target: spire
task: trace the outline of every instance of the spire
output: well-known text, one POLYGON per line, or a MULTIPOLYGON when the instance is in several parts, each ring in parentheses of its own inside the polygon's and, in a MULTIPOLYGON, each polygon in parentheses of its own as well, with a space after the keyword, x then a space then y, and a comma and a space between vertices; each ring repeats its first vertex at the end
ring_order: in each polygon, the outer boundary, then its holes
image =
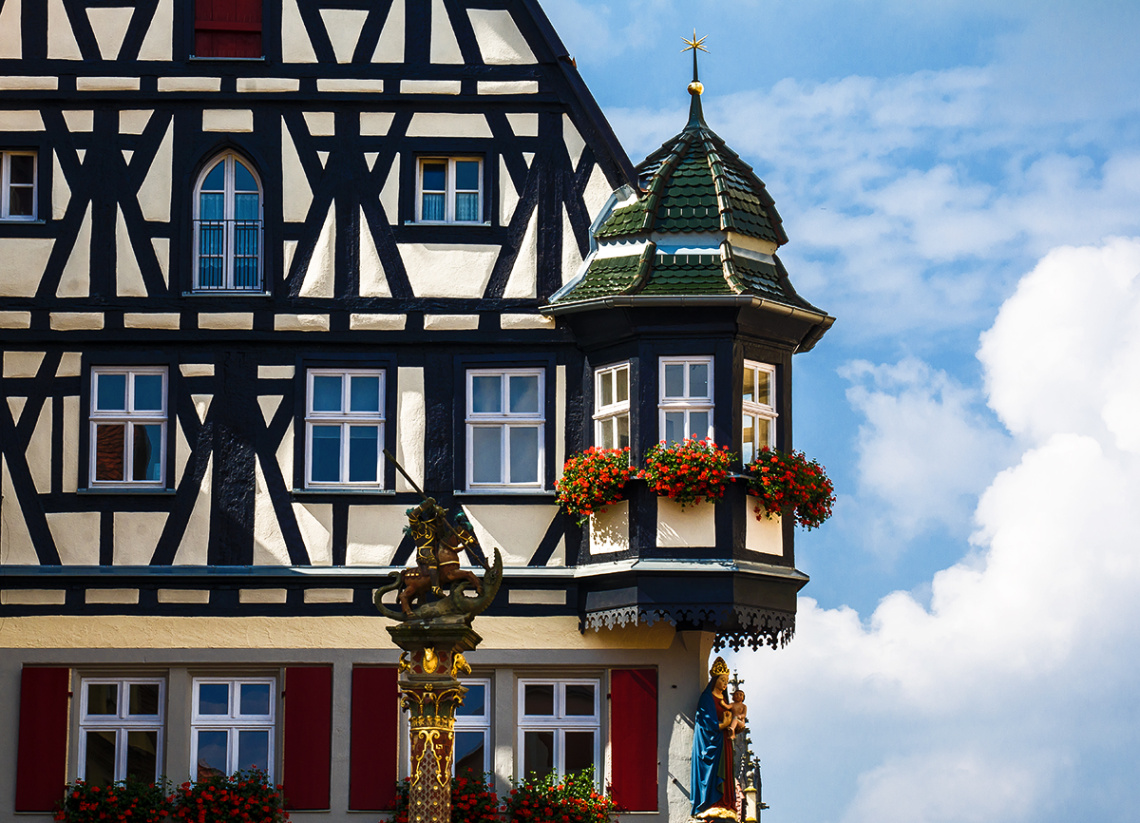
POLYGON ((698 60, 698 51, 708 51, 703 44, 707 36, 698 39, 694 28, 692 39, 682 38, 683 42, 686 43, 686 48, 681 51, 693 51, 693 79, 687 88, 691 96, 691 103, 688 127, 700 127, 705 126, 700 98, 704 88, 699 79, 698 60))

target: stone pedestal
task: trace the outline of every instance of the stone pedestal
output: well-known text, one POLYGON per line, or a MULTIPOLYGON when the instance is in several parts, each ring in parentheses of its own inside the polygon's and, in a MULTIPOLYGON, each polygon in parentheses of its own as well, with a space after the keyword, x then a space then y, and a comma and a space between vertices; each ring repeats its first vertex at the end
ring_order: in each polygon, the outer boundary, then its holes
POLYGON ((453 757, 455 712, 467 690, 458 679, 459 673, 471 673, 462 652, 473 650, 482 639, 468 624, 461 623, 433 624, 409 623, 387 628, 395 643, 404 650, 400 662, 399 687, 402 707, 409 712, 410 729, 411 779, 409 794, 409 823, 450 823, 451 762, 453 757))

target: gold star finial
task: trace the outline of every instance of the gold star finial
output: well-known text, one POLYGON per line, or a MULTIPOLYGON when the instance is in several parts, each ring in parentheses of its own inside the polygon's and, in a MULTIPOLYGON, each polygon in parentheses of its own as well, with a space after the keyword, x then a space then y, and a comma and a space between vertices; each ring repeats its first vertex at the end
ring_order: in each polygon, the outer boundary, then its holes
POLYGON ((698 50, 708 52, 708 49, 703 45, 708 36, 702 37, 698 39, 694 28, 692 39, 682 37, 683 42, 686 43, 686 48, 682 49, 682 53, 692 50, 694 51, 698 50))

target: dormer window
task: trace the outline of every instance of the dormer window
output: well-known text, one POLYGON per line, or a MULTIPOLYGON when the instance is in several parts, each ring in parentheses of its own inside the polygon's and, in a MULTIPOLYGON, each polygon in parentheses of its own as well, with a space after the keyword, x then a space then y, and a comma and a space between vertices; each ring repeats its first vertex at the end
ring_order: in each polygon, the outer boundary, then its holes
POLYGON ((482 204, 483 164, 482 158, 468 157, 424 157, 419 160, 417 180, 417 206, 416 221, 423 223, 483 223, 482 204))
POLYGON ((247 161, 233 153, 227 153, 207 164, 195 190, 194 203, 194 292, 259 292, 263 290, 261 273, 262 253, 262 187, 247 161))

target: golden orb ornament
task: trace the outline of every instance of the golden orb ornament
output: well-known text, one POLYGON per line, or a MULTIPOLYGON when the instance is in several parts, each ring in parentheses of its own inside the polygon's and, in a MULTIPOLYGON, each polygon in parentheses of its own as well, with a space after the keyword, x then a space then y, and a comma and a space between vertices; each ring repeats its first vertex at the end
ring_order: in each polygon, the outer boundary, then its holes
POLYGON ((704 87, 702 83, 698 81, 693 81, 687 87, 690 94, 696 95, 700 95, 703 93, 704 87))

